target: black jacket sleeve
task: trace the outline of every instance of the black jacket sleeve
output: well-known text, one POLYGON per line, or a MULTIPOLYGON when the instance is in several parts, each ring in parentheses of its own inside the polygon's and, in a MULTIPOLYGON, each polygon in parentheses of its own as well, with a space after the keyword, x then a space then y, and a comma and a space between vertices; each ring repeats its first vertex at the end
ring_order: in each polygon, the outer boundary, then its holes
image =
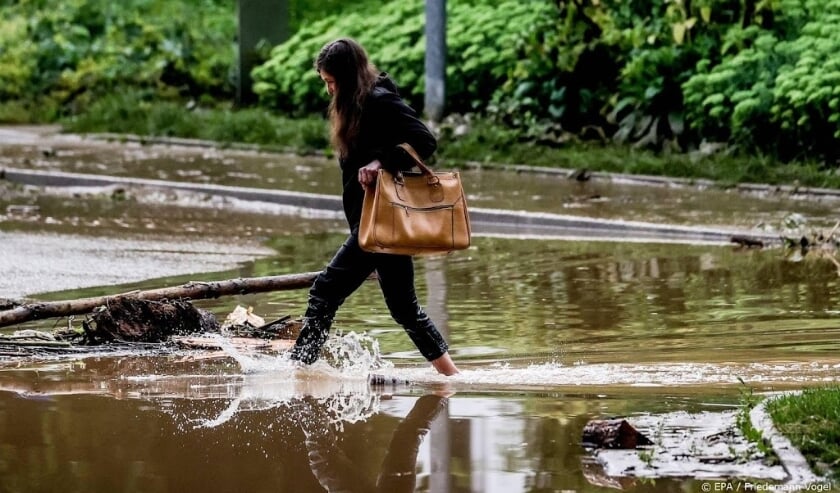
POLYGON ((415 162, 399 145, 403 143, 409 143, 425 162, 433 154, 437 147, 436 139, 424 123, 418 118, 417 114, 400 96, 394 85, 385 79, 382 86, 375 87, 365 102, 359 134, 354 141, 348 155, 339 160, 342 172, 343 190, 343 204, 346 218, 352 230, 358 226, 365 192, 358 181, 358 169, 378 159, 386 170, 393 172, 408 170, 415 166, 415 162))
POLYGON ((408 143, 425 162, 435 151, 437 147, 436 139, 429 129, 418 117, 415 111, 403 101, 399 95, 389 91, 376 91, 374 98, 374 112, 378 125, 386 137, 380 141, 383 145, 373 150, 373 154, 382 164, 384 168, 390 171, 407 170, 415 166, 415 161, 398 145, 402 143, 408 143))

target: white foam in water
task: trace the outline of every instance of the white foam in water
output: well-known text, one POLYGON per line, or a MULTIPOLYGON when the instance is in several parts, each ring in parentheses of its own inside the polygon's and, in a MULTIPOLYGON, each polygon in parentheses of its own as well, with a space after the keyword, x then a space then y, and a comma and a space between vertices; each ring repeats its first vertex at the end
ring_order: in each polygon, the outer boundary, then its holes
POLYGON ((415 385, 436 385, 444 383, 454 390, 478 387, 485 389, 542 388, 570 386, 624 385, 649 387, 682 385, 795 383, 813 381, 817 378, 823 381, 840 381, 840 365, 791 362, 767 363, 655 363, 645 364, 607 363, 589 364, 583 363, 565 364, 554 362, 517 367, 505 362, 478 368, 462 368, 462 373, 452 377, 440 376, 430 365, 397 368, 383 359, 377 341, 368 335, 351 332, 332 337, 325 346, 325 355, 313 365, 301 366, 286 355, 245 354, 236 349, 223 337, 217 336, 218 344, 239 364, 242 374, 227 375, 228 380, 219 385, 208 386, 204 393, 227 396, 231 401, 227 408, 213 416, 189 420, 200 427, 216 427, 228 422, 240 412, 283 407, 294 413, 300 412, 301 402, 308 398, 314 398, 327 413, 321 418, 333 426, 342 427, 344 423, 364 421, 378 412, 380 395, 367 383, 371 372, 415 385))
POLYGON ((816 376, 825 381, 840 381, 840 369, 835 365, 814 365, 810 363, 786 362, 782 363, 717 364, 713 363, 597 364, 582 364, 566 365, 559 363, 534 364, 523 367, 513 367, 506 363, 499 363, 481 368, 461 368, 461 373, 452 377, 445 377, 436 373, 430 368, 404 368, 381 373, 389 376, 393 375, 417 384, 448 382, 457 387, 457 384, 486 387, 540 387, 605 385, 656 386, 725 384, 753 383, 793 383, 814 381, 816 376))
POLYGON ((290 406, 304 397, 315 398, 326 411, 326 421, 340 428, 345 423, 364 421, 379 411, 379 394, 373 392, 367 382, 370 371, 393 367, 392 363, 382 360, 377 340, 365 335, 350 333, 330 338, 325 346, 325 355, 315 364, 303 367, 289 359, 287 355, 246 354, 238 350, 224 337, 217 335, 212 336, 223 350, 227 354, 237 362, 243 374, 237 381, 226 384, 227 390, 235 394, 227 408, 212 418, 202 418, 190 420, 198 427, 217 427, 231 420, 238 412, 290 406))
MULTIPOLYGON (((324 347, 324 356, 317 362, 306 369, 320 370, 339 378, 366 378, 371 371, 394 367, 391 363, 382 358, 378 341, 368 335, 351 332, 346 334, 340 333, 328 340, 324 347)), ((278 356, 255 353, 251 354, 245 354, 234 347, 227 338, 217 334, 209 334, 219 345, 225 353, 235 360, 244 374, 262 373, 282 371, 300 371, 304 370, 295 362, 291 361, 286 353, 278 356)))

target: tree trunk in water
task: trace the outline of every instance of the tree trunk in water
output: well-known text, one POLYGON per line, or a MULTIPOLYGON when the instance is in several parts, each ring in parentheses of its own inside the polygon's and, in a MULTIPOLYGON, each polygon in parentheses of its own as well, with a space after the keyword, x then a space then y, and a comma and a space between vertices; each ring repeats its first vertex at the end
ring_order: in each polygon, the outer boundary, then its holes
POLYGON ((180 286, 143 291, 135 291, 114 295, 53 302, 36 302, 24 304, 8 310, 0 311, 0 327, 41 319, 90 313, 97 307, 110 304, 124 298, 153 301, 184 299, 208 299, 222 296, 307 288, 311 286, 319 272, 304 273, 252 278, 243 278, 211 282, 190 282, 180 286))

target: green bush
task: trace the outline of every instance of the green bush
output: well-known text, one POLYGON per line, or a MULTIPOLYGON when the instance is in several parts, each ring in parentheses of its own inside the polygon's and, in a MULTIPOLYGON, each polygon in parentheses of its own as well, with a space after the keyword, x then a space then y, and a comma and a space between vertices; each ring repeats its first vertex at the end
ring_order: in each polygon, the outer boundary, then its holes
POLYGON ((539 140, 562 143, 569 139, 569 134, 596 137, 658 148, 668 142, 676 143, 684 128, 681 84, 689 78, 697 61, 712 53, 720 44, 725 27, 739 20, 728 0, 685 3, 662 0, 645 0, 635 1, 608 0, 595 2, 558 2, 554 15, 546 16, 520 49, 520 60, 509 74, 508 84, 495 95, 491 110, 502 121, 521 129, 526 135, 539 140))
POLYGON ((25 19, 18 17, 12 17, 0 16, 0 101, 21 98, 28 94, 29 89, 28 84, 35 70, 33 60, 35 52, 35 47, 31 41, 27 39, 27 28, 25 19))
MULTIPOLYGON (((476 113, 504 125, 505 147, 514 141, 565 146, 567 142, 594 138, 656 149, 693 149, 704 141, 723 142, 747 152, 776 157, 837 163, 840 148, 840 0, 696 0, 689 2, 666 0, 451 0, 448 4, 447 112, 476 113)), ((50 121, 100 110, 105 106, 136 104, 140 109, 151 100, 166 103, 148 114, 157 133, 190 136, 199 131, 176 118, 187 108, 229 107, 234 97, 236 8, 229 0, 0 0, 0 121, 50 121)), ((419 110, 424 106, 424 0, 289 0, 289 24, 299 30, 252 73, 262 107, 294 116, 322 115, 327 97, 311 63, 324 43, 341 36, 355 37, 367 47, 375 64, 392 73, 410 103, 419 110)), ((221 123, 230 129, 219 139, 270 139, 273 132, 257 114, 245 114, 242 120, 221 123), (260 130, 248 131, 249 118, 260 130)), ((316 149, 322 140, 314 129, 293 139, 310 139, 316 149)), ((115 129, 124 127, 123 121, 113 121, 115 129)))
POLYGON ((732 28, 742 48, 727 56, 717 66, 706 60, 699 63, 695 74, 684 85, 686 111, 699 138, 733 143, 749 151, 768 152, 785 160, 793 159, 826 158, 830 162, 837 159, 840 140, 840 20, 840 0, 789 0, 784 2, 785 10, 779 10, 779 22, 783 29, 771 30, 755 27, 743 31, 732 28))
MULTIPOLYGON (((261 104, 284 111, 298 114, 322 111, 325 105, 324 86, 313 69, 313 61, 324 44, 339 37, 346 36, 355 38, 367 49, 372 60, 379 67, 393 74, 403 94, 416 109, 423 107, 425 42, 424 33, 424 12, 422 0, 410 0, 403 2, 393 2, 374 10, 328 17, 303 27, 289 40, 272 51, 271 59, 253 71, 254 90, 260 97, 261 104)), ((497 88, 505 82, 508 67, 515 64, 518 54, 516 48, 529 31, 538 26, 541 19, 550 18, 550 4, 542 1, 506 1, 494 6, 494 2, 451 3, 448 10, 447 107, 452 113, 480 110, 497 88)))
POLYGON ((35 102, 45 100, 60 105, 66 115, 83 111, 98 97, 128 88, 148 88, 156 91, 159 97, 230 98, 233 93, 233 77, 235 11, 231 5, 221 1, 168 2, 164 0, 128 0, 121 2, 102 0, 67 0, 62 2, 24 0, 4 9, 0 22, 0 100, 27 99, 35 102))

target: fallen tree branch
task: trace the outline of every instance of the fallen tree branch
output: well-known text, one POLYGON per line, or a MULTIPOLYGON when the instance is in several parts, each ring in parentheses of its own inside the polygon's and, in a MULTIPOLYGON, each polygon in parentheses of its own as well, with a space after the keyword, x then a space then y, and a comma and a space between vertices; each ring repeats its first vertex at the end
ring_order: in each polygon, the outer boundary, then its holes
POLYGON ((132 298, 151 301, 175 299, 208 299, 222 296, 307 288, 311 286, 319 272, 304 273, 252 278, 242 278, 211 282, 190 282, 179 286, 142 291, 135 291, 114 295, 53 302, 35 302, 24 304, 8 310, 0 311, 0 327, 8 326, 41 319, 90 313, 97 307, 102 306, 121 298, 132 298))

